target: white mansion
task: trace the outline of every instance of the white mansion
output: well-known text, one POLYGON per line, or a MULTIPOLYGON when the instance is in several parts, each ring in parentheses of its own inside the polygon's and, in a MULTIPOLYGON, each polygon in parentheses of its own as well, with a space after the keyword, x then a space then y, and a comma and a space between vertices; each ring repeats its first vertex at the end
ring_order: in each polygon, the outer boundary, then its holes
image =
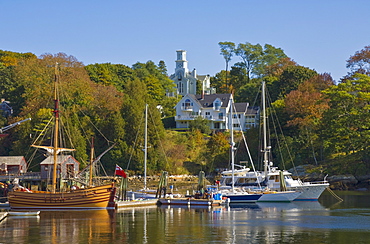
MULTIPOLYGON (((220 94, 200 95, 186 94, 175 107, 176 109, 176 115, 175 119, 176 123, 176 128, 189 128, 189 122, 199 116, 209 121, 210 129, 215 130, 229 130, 230 99, 232 99, 232 94, 220 94)), ((233 130, 240 130, 244 131, 248 129, 256 126, 259 115, 259 108, 250 108, 248 103, 233 103, 233 109, 232 122, 233 130)))
MULTIPOLYGON (((230 112, 230 99, 233 99, 232 94, 216 94, 215 89, 210 87, 210 75, 197 75, 195 69, 190 73, 188 69, 188 62, 186 59, 186 51, 182 50, 178 50, 176 64, 175 73, 170 76, 176 85, 177 89, 177 94, 183 96, 179 103, 175 106, 176 112, 175 120, 176 122, 176 128, 189 128, 189 122, 200 116, 209 121, 210 129, 215 130, 228 130, 230 126, 229 116, 230 112), (196 88, 197 80, 202 83, 202 94, 196 96, 196 88)), ((233 106, 232 125, 234 130, 240 130, 244 131, 257 125, 259 116, 259 108, 249 107, 249 103, 234 103, 233 106)))

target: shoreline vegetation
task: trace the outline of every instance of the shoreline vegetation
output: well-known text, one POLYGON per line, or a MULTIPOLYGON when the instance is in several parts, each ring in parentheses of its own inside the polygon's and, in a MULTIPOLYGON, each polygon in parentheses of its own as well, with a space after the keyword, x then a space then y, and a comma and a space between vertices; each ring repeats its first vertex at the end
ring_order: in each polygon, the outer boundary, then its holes
MULTIPOLYGON (((0 50, 0 87, 2 103, 1 127, 32 117, 31 121, 22 124, 7 132, 1 139, 0 156, 16 155, 25 157, 28 172, 41 172, 39 165, 45 157, 32 153, 29 147, 38 138, 43 144, 49 142, 50 137, 40 136, 52 113, 50 101, 51 92, 47 92, 54 82, 55 64, 58 63, 61 86, 61 94, 64 98, 59 110, 70 133, 66 146, 78 149, 72 156, 80 163, 79 169, 85 168, 89 163, 91 144, 85 140, 86 135, 95 139, 94 152, 98 155, 104 152, 108 146, 117 145, 100 159, 108 175, 113 175, 116 164, 129 162, 128 170, 137 174, 144 174, 142 147, 144 143, 144 107, 148 104, 149 117, 148 132, 148 152, 149 172, 156 174, 165 171, 175 175, 186 174, 196 175, 201 169, 210 176, 217 169, 228 167, 230 143, 228 131, 221 129, 219 124, 209 133, 208 118, 197 117, 181 118, 181 123, 188 124, 186 130, 178 130, 175 119, 178 115, 174 107, 180 102, 181 96, 167 96, 176 93, 177 89, 164 60, 157 64, 150 60, 144 63, 138 62, 132 65, 106 63, 85 65, 75 57, 64 53, 35 55, 31 53, 20 53, 0 50), (86 124, 95 126, 86 130, 86 124)), ((258 97, 261 81, 265 81, 269 95, 269 118, 274 114, 281 130, 271 139, 272 163, 283 170, 307 164, 314 165, 303 174, 292 174, 307 182, 306 177, 313 177, 315 181, 322 181, 327 174, 327 179, 335 188, 346 189, 351 188, 368 189, 370 177, 370 122, 368 114, 370 110, 370 46, 366 46, 349 57, 346 64, 349 73, 338 81, 334 81, 329 73, 318 74, 315 70, 300 65, 287 56, 282 49, 273 46, 247 43, 220 42, 219 45, 226 62, 233 56, 243 59, 228 70, 222 70, 210 79, 210 85, 219 94, 233 94, 236 103, 248 103, 253 107, 259 107, 258 97), (250 51, 256 54, 248 61, 250 51), (257 65, 251 68, 247 63, 257 65)), ((241 134, 235 133, 236 162, 242 162, 250 158, 259 163, 259 128, 251 126, 245 133, 251 154, 246 153, 246 147, 241 140, 241 134)), ((195 94, 202 94, 202 81, 198 79, 195 94)), ((198 111, 192 111, 190 116, 196 115, 198 111)))

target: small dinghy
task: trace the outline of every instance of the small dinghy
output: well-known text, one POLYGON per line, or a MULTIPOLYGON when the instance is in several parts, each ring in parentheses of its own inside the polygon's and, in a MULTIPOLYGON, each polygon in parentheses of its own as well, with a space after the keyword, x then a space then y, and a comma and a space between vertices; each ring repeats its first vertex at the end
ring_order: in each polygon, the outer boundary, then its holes
POLYGON ((19 211, 18 212, 14 211, 9 211, 8 214, 8 216, 38 216, 40 212, 40 211, 23 212, 19 211))

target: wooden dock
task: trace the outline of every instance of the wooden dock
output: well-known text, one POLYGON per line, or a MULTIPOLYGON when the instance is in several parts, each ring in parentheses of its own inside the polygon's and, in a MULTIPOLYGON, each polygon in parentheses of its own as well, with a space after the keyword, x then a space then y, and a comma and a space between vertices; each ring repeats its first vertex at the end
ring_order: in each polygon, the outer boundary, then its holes
POLYGON ((222 200, 206 199, 198 199, 192 198, 188 197, 190 198, 162 198, 158 200, 161 205, 178 205, 197 206, 220 206, 223 202, 222 200))

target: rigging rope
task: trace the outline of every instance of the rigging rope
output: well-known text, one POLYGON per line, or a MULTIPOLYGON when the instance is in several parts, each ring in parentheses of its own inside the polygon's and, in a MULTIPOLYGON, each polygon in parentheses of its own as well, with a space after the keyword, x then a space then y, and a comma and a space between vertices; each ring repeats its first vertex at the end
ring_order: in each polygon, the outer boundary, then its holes
MULTIPOLYGON (((257 181, 259 187, 262 188, 260 184, 259 178, 258 177, 257 172, 255 168, 251 154, 249 148, 247 144, 247 141, 242 129, 240 121, 238 116, 236 116, 238 124, 239 124, 239 127, 242 133, 242 138, 244 142, 244 144, 248 154, 250 162, 251 162, 252 168, 255 174, 257 181)), ((233 104, 233 111, 236 111, 235 104, 233 104)), ((232 124, 231 126, 233 126, 232 124)))

